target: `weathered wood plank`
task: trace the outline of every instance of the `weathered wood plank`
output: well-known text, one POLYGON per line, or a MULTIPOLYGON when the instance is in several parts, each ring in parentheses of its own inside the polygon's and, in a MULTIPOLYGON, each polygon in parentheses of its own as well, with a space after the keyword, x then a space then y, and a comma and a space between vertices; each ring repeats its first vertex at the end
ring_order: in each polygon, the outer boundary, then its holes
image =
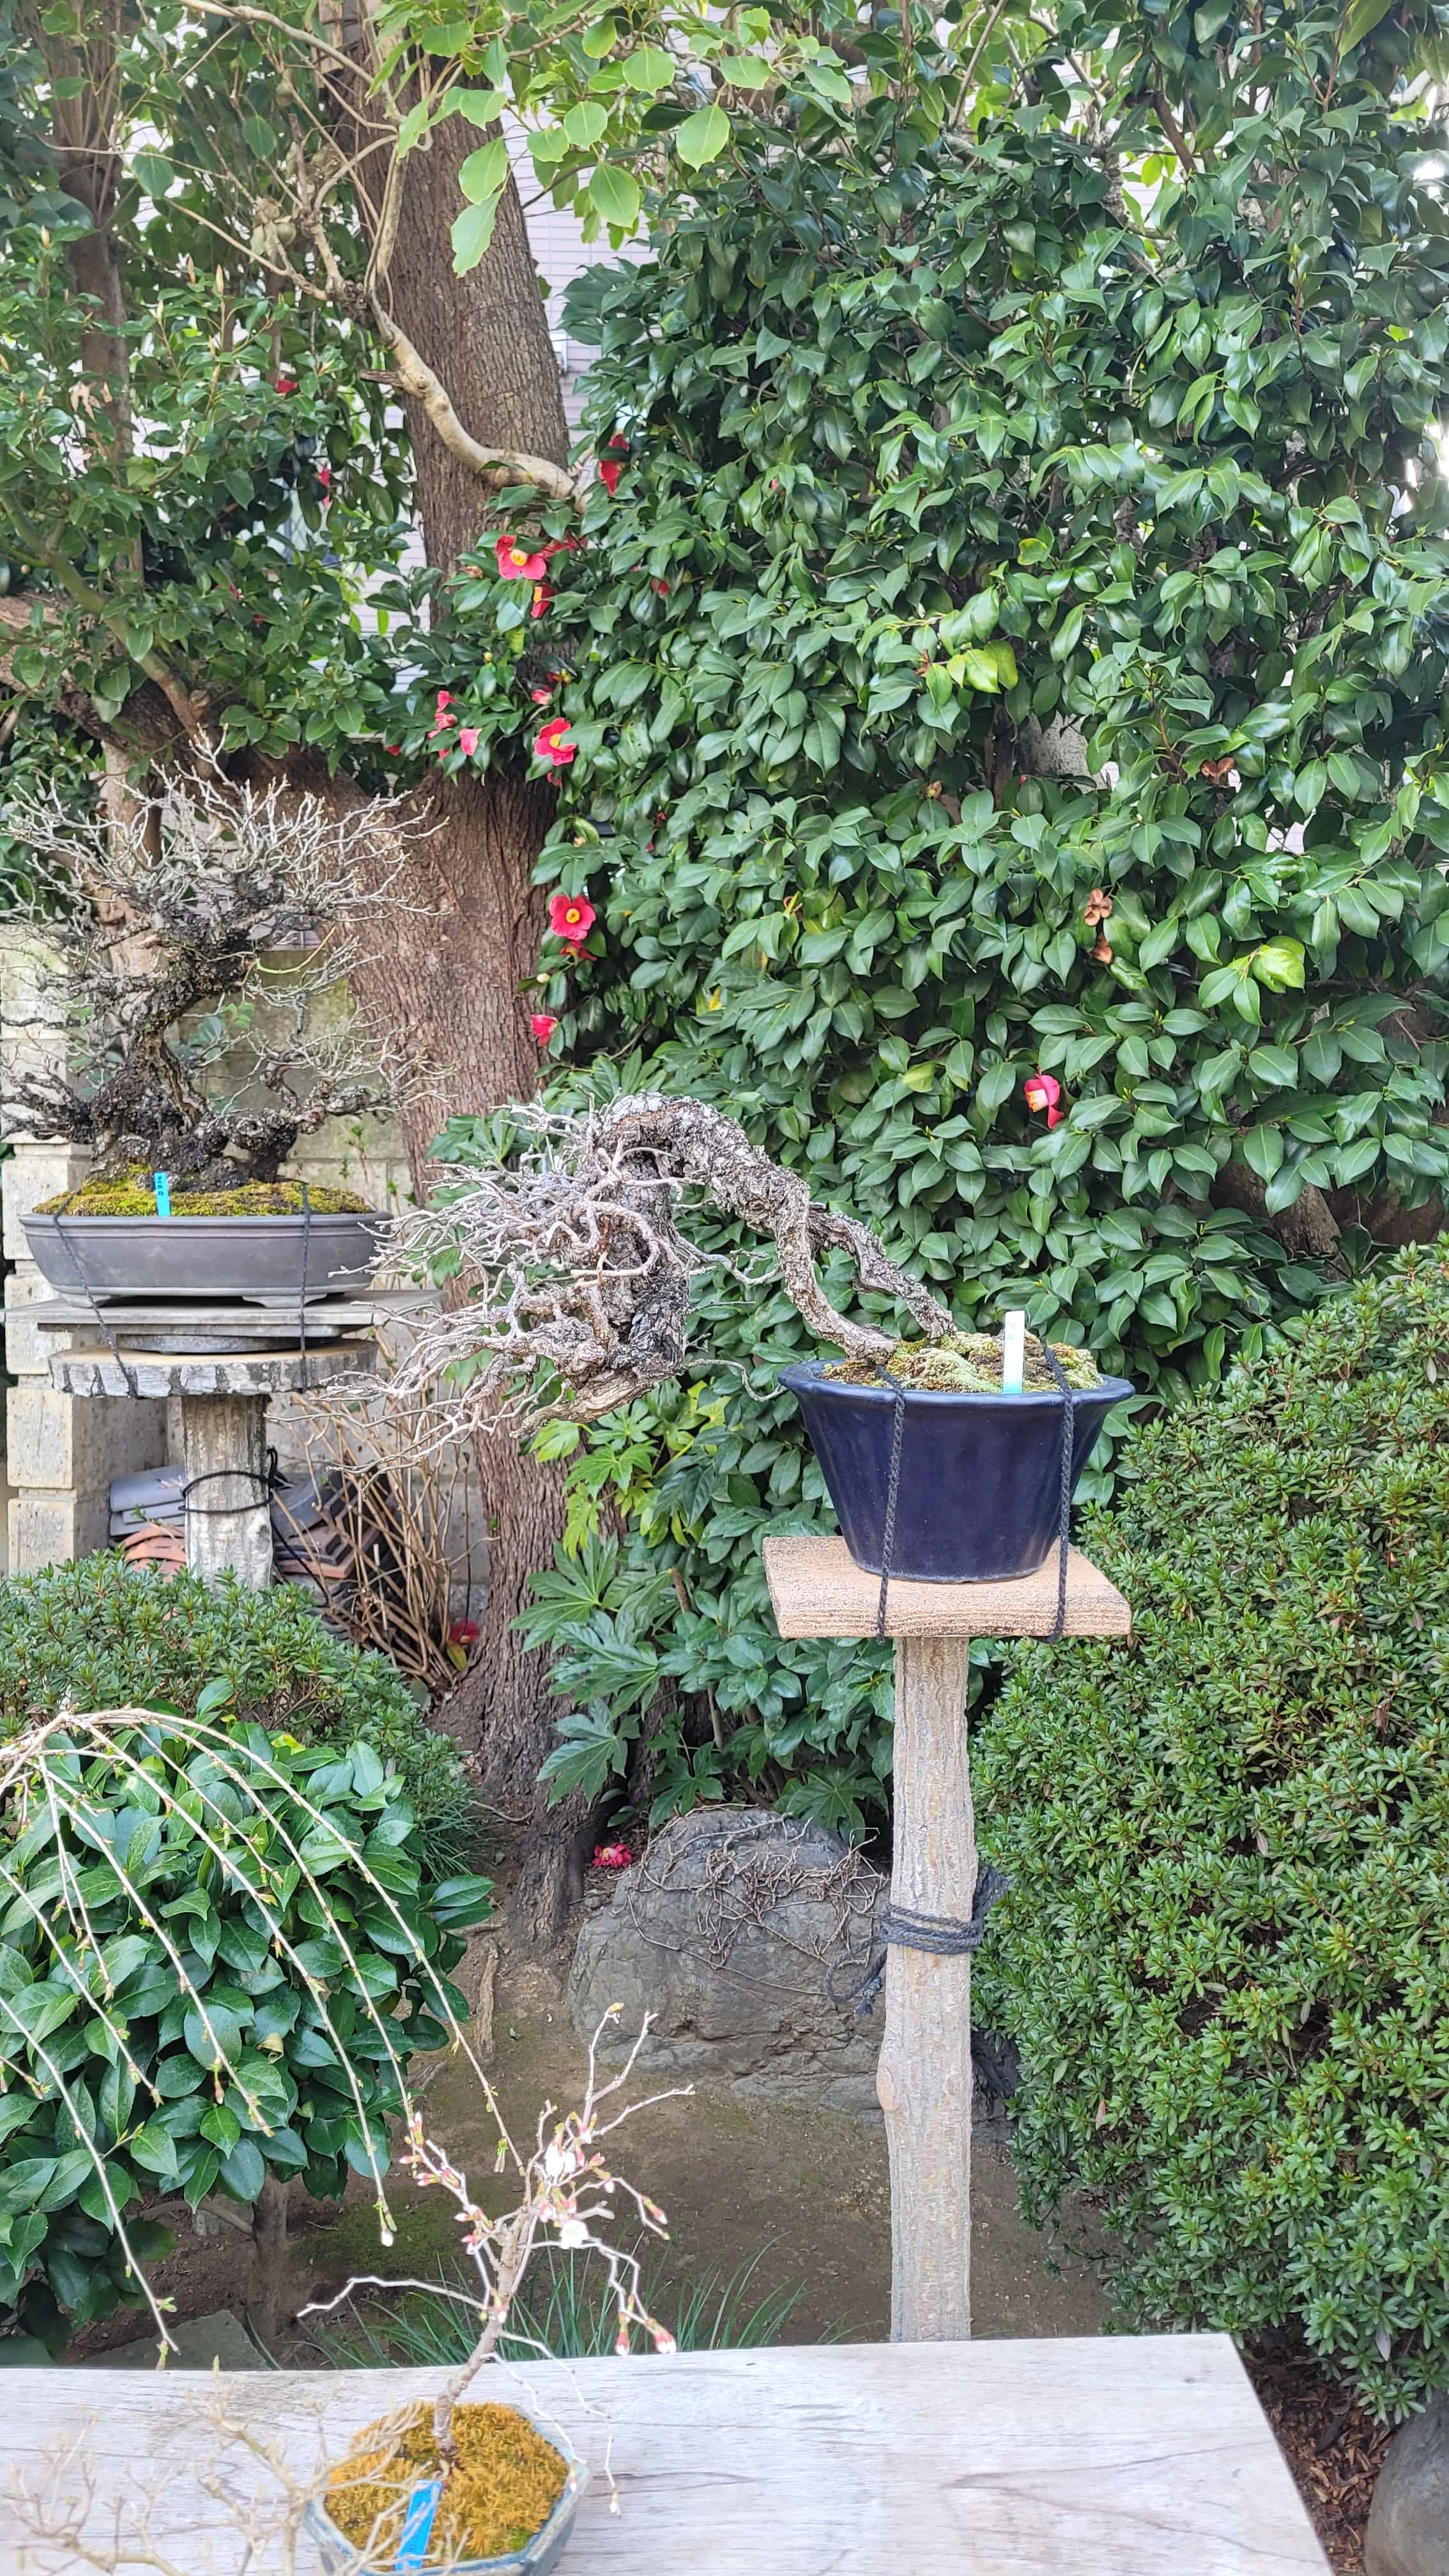
MULTIPOLYGON (((971 2134, 971 1961, 969 1955, 942 1956, 892 1943, 887 1951, 885 2033, 877 2071, 877 2089, 885 2119, 891 2181, 892 2243, 892 2339, 907 2342, 964 2338, 970 2334, 971 2134)), ((970 1640, 902 1638, 895 1648, 892 1905, 932 1918, 968 1919, 972 1914, 977 1866, 966 1718, 970 1663, 970 1640)))
MULTIPOLYGON (((764 1539, 763 1558, 777 1624, 782 1637, 866 1637, 874 1635, 880 1578, 855 1567, 842 1538, 793 1534, 764 1539)), ((1058 1559, 1054 1549, 1042 1569, 1020 1580, 967 1585, 890 1581, 885 1632, 892 1637, 1001 1637, 1046 1635, 1055 1621, 1058 1559)), ((1124 1636, 1130 1634, 1131 1616, 1127 1600, 1075 1547, 1069 1551, 1065 1633, 1071 1636, 1124 1636)))
MULTIPOLYGON (((1230 2342, 1219 2335, 914 2345, 814 2347, 536 2365, 489 2374, 484 2393, 550 2411, 596 2467, 562 2576, 1098 2576, 1326 2576, 1326 2563, 1230 2342), (599 2470, 610 2445, 621 2498, 616 2516, 599 2470)), ((313 2461, 322 2411, 331 2455, 351 2431, 408 2397, 430 2397, 443 2374, 423 2371, 197 2377, 96 2371, 9 2371, 0 2431, 0 2567, 20 2567, 18 2516, 5 2499, 16 2476, 33 2481, 78 2437, 98 2479, 94 2531, 105 2528, 105 2504, 128 2475, 163 2481, 154 2539, 184 2548, 188 2576, 233 2576, 240 2558, 194 2479, 214 2466, 190 2409, 216 2394, 276 2441, 299 2468, 313 2461)))

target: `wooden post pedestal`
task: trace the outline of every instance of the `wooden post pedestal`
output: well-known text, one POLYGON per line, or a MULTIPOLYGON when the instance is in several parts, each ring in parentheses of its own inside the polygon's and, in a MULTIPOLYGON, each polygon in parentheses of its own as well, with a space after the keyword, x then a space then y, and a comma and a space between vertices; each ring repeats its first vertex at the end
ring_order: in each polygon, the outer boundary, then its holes
MULTIPOLYGON (((892 2340, 956 2340, 970 2334, 970 2176, 972 2086, 969 1955, 940 1955, 891 1943, 887 1953, 884 2033, 877 2082, 887 2130, 892 2202, 892 2340)), ((971 1639, 1046 1635, 1054 1623, 1057 1597, 1056 1551, 1042 1569, 1020 1581, 972 1585, 928 1584, 891 1579, 885 1632, 895 1640, 894 1840, 891 1903, 920 1915, 964 1921, 973 1913, 977 1865, 966 1717, 971 1639)), ((763 1560, 781 1636, 870 1638, 874 1635, 880 1580, 855 1566, 841 1539, 803 1536, 765 1539, 763 1560)), ((1066 1636, 1123 1636, 1130 1632, 1130 1606, 1101 1573, 1073 1549, 1068 1557, 1066 1636)))

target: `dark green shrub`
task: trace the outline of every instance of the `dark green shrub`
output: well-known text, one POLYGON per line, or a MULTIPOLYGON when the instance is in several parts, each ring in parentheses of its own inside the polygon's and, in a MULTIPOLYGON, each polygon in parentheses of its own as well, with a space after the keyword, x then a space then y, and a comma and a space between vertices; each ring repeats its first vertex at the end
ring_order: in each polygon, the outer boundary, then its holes
POLYGON ((447 1978, 464 1950, 458 1931, 487 1914, 487 1880, 424 1881, 421 1836, 398 1771, 358 1732, 345 1752, 214 1719, 207 1742, 159 1717, 151 1727, 113 1730, 99 1747, 57 1729, 41 1767, 17 1763, 0 1821, 0 2323, 58 2342, 66 2331, 142 2295, 127 2261, 150 2261, 171 2243, 166 2229, 133 2215, 144 2198, 178 2190, 193 2205, 215 2189, 254 2203, 267 2175, 300 2176, 309 2194, 338 2197, 350 2171, 379 2176, 389 2163, 385 2120, 402 2108, 399 2071, 409 2052, 444 2042, 443 2005, 462 2018, 467 2004, 447 1978))
POLYGON ((1110 2229, 1109 2280, 1131 2321, 1220 2327, 1241 2335, 1291 2323, 1379 2409, 1408 2409, 1449 2374, 1449 1244, 1412 1255, 1320 1313, 1295 1351, 1261 1361, 1145 1433, 1128 1449, 1125 1505, 1088 1522, 1083 1543, 1133 1603, 1132 1643, 1025 1648, 981 1732, 977 1767, 983 1839, 1013 1879, 981 1961, 981 2009, 1018 2039, 1027 2072, 1016 2145, 1029 2212, 1038 2218, 1085 2190, 1110 2229))
POLYGON ((454 1744, 433 1730, 403 1679, 383 1655, 358 1649, 324 1629, 304 1593, 287 1584, 259 1594, 228 1581, 212 1590, 185 1574, 170 1579, 129 1567, 114 1555, 99 1555, 0 1584, 0 1742, 29 1718, 52 1713, 66 1703, 83 1710, 138 1704, 189 1712, 212 1681, 229 1682, 235 1713, 308 1743, 344 1749, 361 1737, 399 1771, 435 1872, 462 1868, 471 1856, 473 1800, 454 1744))

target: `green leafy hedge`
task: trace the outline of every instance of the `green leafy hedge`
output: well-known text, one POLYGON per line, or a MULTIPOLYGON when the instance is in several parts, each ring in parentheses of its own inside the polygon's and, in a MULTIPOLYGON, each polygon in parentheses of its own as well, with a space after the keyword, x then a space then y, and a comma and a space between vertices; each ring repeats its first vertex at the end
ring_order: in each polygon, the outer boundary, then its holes
POLYGON ((1406 1259, 1315 1319, 1295 1352, 1247 1368, 1132 1443, 1122 1510, 1093 1517, 1083 1541, 1133 1603, 1132 1643, 1026 1648, 982 1728, 975 1757, 983 1840, 1013 1880, 979 1964, 980 2009, 1018 2039, 1027 2071, 1015 2142, 1029 2210, 1038 2219, 1081 2190, 1110 2232, 1107 2276, 1128 2319, 1252 2332, 1291 2323, 1377 2407, 1408 2410, 1449 2376, 1449 1242, 1406 1259))
MULTIPOLYGON (((866 108, 833 152, 737 128, 728 157, 662 206, 649 261, 590 272, 571 293, 569 330, 599 344, 585 424, 616 485, 592 484, 581 547, 550 558, 546 608, 486 559, 429 641, 406 743, 428 743, 438 687, 454 697, 438 756, 508 763, 558 716, 573 748, 542 876, 598 911, 581 959, 551 936, 539 972, 555 1060, 717 1100, 946 1292, 965 1327, 1012 1305, 1169 1402, 1213 1382, 1442 1191, 1449 1165, 1440 990, 1449 941, 1445 494, 1433 426, 1449 398, 1449 241, 1422 120, 1391 97, 1411 37, 1397 20, 1345 51, 1340 10, 1307 6, 1236 16, 1067 8, 1031 69, 1035 94, 943 141, 931 78, 866 108), (1062 114, 1079 41, 1101 82, 1109 152, 1062 114), (1031 1114, 1024 1085, 1039 1067, 1062 1085, 1059 1124, 1031 1114), (1202 142, 1181 167, 1165 145, 1159 100, 1202 142)), ((881 1795, 880 1658, 856 1655, 854 1688, 825 1650, 772 1638, 757 1563, 762 1528, 811 1525, 822 1506, 799 1428, 760 1357, 800 1351, 796 1320, 721 1272, 700 1298, 698 1343, 713 1365, 684 1402, 634 1408, 578 1444, 574 1496, 621 1501, 630 1532, 607 1601, 555 1626, 599 1726, 584 1763, 628 1752, 645 1652, 685 1696, 664 1718, 654 1783, 677 1802, 755 1771, 857 1816, 881 1795), (675 1557, 692 1609, 646 1589, 675 1557)))
POLYGON ((302 1742, 344 1750, 361 1737, 399 1771, 435 1875, 466 1865, 475 1838, 473 1797, 452 1740, 431 1730, 422 1709, 386 1656, 360 1650, 324 1629, 308 1599, 293 1585, 253 1593, 228 1578, 212 1589, 184 1572, 169 1578, 127 1565, 114 1554, 101 1554, 0 1584, 0 1741, 12 1735, 28 1718, 51 1714, 67 1703, 85 1711, 134 1704, 189 1713, 207 1685, 227 1685, 217 1701, 272 1732, 283 1728, 302 1742))
POLYGON ((487 1915, 487 1880, 427 1882, 418 1827, 400 1775, 359 1732, 347 1744, 307 1748, 255 1725, 229 1723, 204 1744, 159 1716, 150 1728, 118 1729, 103 1753, 81 1745, 52 1759, 57 1788, 13 1789, 0 1822, 0 2323, 57 2343, 67 2331, 140 2296, 116 2219, 142 2263, 168 2250, 167 2229, 136 2214, 143 2200, 178 2191, 193 2205, 214 2190, 254 2203, 269 2172, 324 2198, 341 2196, 350 2170, 370 2177, 388 2167, 387 2118, 402 2109, 397 2064, 446 2038, 439 2003, 465 2018, 467 2003, 447 1977, 464 1952, 459 1931, 487 1915))

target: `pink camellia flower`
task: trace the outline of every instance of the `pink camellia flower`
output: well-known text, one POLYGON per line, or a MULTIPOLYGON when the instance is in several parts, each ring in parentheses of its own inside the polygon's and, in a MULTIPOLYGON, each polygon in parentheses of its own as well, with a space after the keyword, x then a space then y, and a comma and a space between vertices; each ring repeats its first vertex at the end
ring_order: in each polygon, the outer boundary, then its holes
POLYGON ((544 572, 550 550, 532 548, 507 535, 499 535, 495 547, 497 570, 502 579, 537 581, 544 572))
POLYGON ((456 720, 449 710, 452 704, 451 694, 445 690, 441 690, 437 693, 436 708, 436 722, 430 733, 434 735, 452 726, 456 720))
POLYGON ((535 620, 542 618, 547 612, 555 596, 552 586, 545 580, 540 580, 535 584, 530 611, 530 619, 535 620))
POLYGON ((471 757, 476 751, 481 732, 478 727, 465 726, 459 729, 458 744, 465 756, 471 757))
POLYGON ((634 1855, 630 1847, 622 1843, 611 1843, 596 1846, 593 1857, 593 1867, 602 1870, 620 1870, 633 1865, 634 1855))
POLYGON ((1048 1074, 1038 1072, 1028 1077, 1024 1087, 1024 1098, 1029 1109, 1034 1113, 1045 1111, 1048 1130, 1053 1129, 1061 1120, 1062 1112, 1058 1106, 1061 1096, 1061 1087, 1057 1080, 1048 1074))
POLYGON ((532 701, 537 705, 545 705, 551 702, 552 690, 544 686, 536 686, 531 689, 530 694, 532 701))
POLYGON ((596 911, 586 897, 566 895, 560 892, 551 897, 549 905, 549 929, 577 950, 586 939, 596 919, 596 911))
POLYGON ((567 740, 569 721, 566 717, 557 717, 542 728, 534 743, 535 756, 556 768, 570 764, 575 757, 577 746, 567 740))
POLYGON ((547 1045, 558 1024, 556 1016, 545 1013, 534 1013, 530 1019, 531 1032, 540 1045, 547 1045))

